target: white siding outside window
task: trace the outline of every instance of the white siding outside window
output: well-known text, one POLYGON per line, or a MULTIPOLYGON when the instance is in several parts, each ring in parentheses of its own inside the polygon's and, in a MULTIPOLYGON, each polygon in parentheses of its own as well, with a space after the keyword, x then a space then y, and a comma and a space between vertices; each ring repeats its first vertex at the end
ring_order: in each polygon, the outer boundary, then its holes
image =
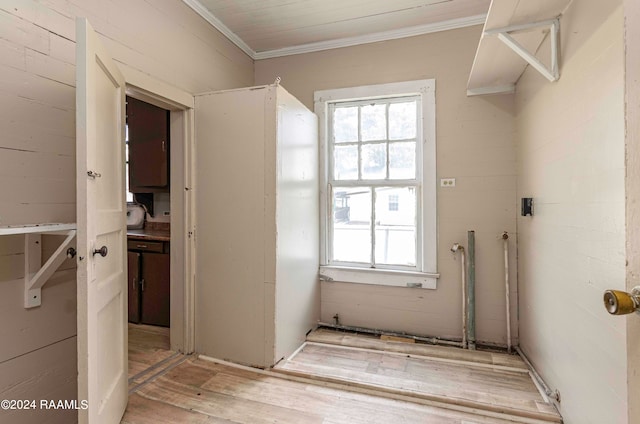
POLYGON ((436 234, 435 111, 435 80, 406 82, 320 91, 315 93, 315 107, 320 123, 321 165, 321 274, 324 278, 338 281, 429 288, 435 288, 437 279, 436 234))

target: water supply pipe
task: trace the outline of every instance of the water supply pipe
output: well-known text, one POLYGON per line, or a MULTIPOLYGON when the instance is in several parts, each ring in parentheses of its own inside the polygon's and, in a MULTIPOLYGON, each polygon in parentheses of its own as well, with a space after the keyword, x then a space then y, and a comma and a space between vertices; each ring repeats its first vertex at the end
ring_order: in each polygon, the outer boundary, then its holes
POLYGON ((538 373, 533 365, 521 349, 516 345, 515 349, 518 354, 523 360, 529 369, 533 381, 536 386, 540 386, 542 394, 544 393, 543 397, 547 397, 546 401, 553 400, 558 403, 561 401, 560 394, 558 390, 551 390, 542 378, 538 373))
POLYGON ((505 286, 506 308, 506 315, 507 337, 507 342, 508 352, 511 353, 512 349, 510 309, 510 289, 509 266, 508 241, 508 234, 505 230, 502 235, 503 243, 504 257, 505 279, 505 286))
POLYGON ((467 337, 468 349, 472 350, 476 350, 475 325, 475 247, 475 232, 471 229, 468 233, 468 242, 467 247, 468 251, 467 294, 467 337))
POLYGON ((467 348, 467 342, 466 338, 467 332, 467 292, 466 273, 465 267, 466 269, 465 251, 463 246, 459 245, 459 243, 456 243, 452 246, 451 251, 455 256, 456 251, 460 251, 461 255, 461 275, 462 297, 462 348, 467 348))

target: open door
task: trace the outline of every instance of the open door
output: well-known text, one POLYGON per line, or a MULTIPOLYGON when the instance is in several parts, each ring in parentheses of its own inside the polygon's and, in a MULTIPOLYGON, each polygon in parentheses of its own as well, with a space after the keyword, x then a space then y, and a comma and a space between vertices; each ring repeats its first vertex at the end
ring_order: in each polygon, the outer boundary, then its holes
POLYGON ((126 232, 124 166, 125 83, 123 77, 101 44, 95 32, 84 18, 78 18, 76 24, 76 80, 77 244, 77 277, 78 401, 88 400, 88 410, 79 410, 79 423, 103 424, 119 423, 127 404, 127 347, 126 232))

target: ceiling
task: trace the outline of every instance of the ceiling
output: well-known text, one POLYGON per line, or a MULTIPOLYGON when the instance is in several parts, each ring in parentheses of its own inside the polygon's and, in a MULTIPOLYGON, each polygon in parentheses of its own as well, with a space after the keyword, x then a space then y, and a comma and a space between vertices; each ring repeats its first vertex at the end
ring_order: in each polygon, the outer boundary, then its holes
POLYGON ((254 59, 275 57, 399 38, 484 23, 491 0, 182 0, 196 11, 254 59))

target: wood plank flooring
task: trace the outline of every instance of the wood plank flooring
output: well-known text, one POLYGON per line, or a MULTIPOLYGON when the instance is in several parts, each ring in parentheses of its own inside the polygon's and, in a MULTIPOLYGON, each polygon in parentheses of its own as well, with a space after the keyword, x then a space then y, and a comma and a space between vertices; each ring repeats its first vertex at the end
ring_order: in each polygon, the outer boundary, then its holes
POLYGON ((265 423, 346 424, 386 424, 396 422, 446 424, 506 424, 512 421, 480 416, 416 403, 385 398, 332 387, 324 387, 316 382, 291 381, 263 372, 238 368, 194 358, 190 358, 170 371, 141 388, 132 395, 122 423, 127 424, 166 423, 236 423, 259 424, 265 423))
POLYGON ((375 336, 354 334, 325 329, 319 329, 308 335, 306 344, 290 358, 277 364, 275 371, 297 376, 304 376, 327 382, 342 382, 363 388, 378 389, 385 393, 399 394, 486 411, 504 413, 514 417, 530 418, 553 422, 561 422, 561 417, 555 408, 539 391, 533 381, 524 361, 518 356, 498 352, 465 350, 457 348, 383 340, 375 336))
POLYGON ((531 379, 528 373, 516 368, 509 369, 505 367, 495 368, 479 367, 475 364, 459 361, 455 363, 443 362, 441 358, 416 357, 369 350, 355 349, 338 346, 315 344, 307 344, 295 357, 278 365, 277 370, 299 376, 304 375, 322 379, 322 381, 343 381, 351 383, 360 383, 360 387, 379 388, 391 393, 401 393, 425 399, 518 416, 560 422, 559 417, 551 406, 546 404, 531 379))
POLYGON ((129 337, 128 352, 129 364, 128 377, 131 378, 139 374, 149 368, 172 356, 174 352, 170 351, 169 334, 169 328, 133 324, 129 323, 128 328, 129 337))
POLYGON ((321 328, 310 333, 307 337, 307 341, 328 344, 371 349, 376 350, 426 356, 436 358, 442 358, 513 367, 527 370, 527 366, 519 356, 489 351, 470 350, 420 343, 405 343, 381 340, 379 336, 364 334, 358 334, 321 328))
POLYGON ((194 356, 185 356, 168 351, 168 334, 155 327, 130 325, 130 398, 122 424, 172 423, 203 424, 241 423, 254 424, 270 423, 367 424, 373 423, 498 424, 514 423, 541 424, 560 420, 559 415, 551 413, 530 380, 526 367, 519 357, 492 352, 466 351, 455 348, 383 341, 378 338, 322 330, 309 334, 309 340, 323 340, 322 344, 310 342, 277 369, 264 371, 194 356), (509 409, 515 405, 529 414, 513 414, 509 409))
POLYGON ((169 334, 169 328, 160 327, 145 325, 137 325, 129 323, 129 360, 128 383, 129 393, 132 394, 141 387, 148 383, 185 360, 185 356, 177 352, 170 351, 169 334))

